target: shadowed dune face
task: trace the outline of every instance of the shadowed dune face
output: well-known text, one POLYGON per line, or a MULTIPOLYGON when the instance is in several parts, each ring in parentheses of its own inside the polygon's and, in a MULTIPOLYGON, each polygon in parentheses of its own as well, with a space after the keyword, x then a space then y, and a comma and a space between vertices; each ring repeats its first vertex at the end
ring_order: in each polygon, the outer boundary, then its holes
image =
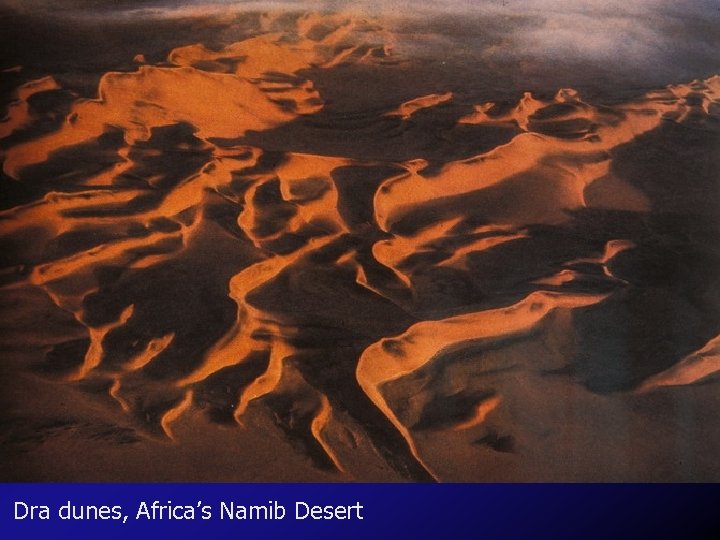
MULTIPOLYGON (((718 198, 720 194, 720 76, 704 73, 696 80, 642 89, 621 87, 591 99, 560 84, 551 92, 519 84, 493 91, 522 74, 501 72, 494 83, 468 83, 475 74, 442 66, 445 19, 283 12, 190 18, 200 34, 221 25, 225 42, 173 44, 163 56, 133 50, 135 67, 95 74, 96 96, 82 94, 88 80, 13 65, 5 71, 16 80, 0 129, 2 210, 0 214, 2 346, 9 360, 3 368, 4 439, 10 462, 28 454, 30 466, 2 474, 9 478, 156 479, 664 480, 717 479, 718 429, 708 414, 715 405, 720 327, 718 198), (82 470, 63 466, 68 449, 80 444, 128 464, 82 470), (258 469, 257 455, 269 452, 287 464, 258 469), (185 470, 199 456, 220 464, 185 470)), ((491 57, 498 54, 497 28, 481 49, 491 57)))

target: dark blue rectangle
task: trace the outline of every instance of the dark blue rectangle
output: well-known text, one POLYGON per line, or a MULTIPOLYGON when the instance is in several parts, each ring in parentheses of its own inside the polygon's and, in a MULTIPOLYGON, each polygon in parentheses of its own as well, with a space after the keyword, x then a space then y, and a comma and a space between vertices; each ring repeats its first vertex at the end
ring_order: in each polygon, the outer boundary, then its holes
POLYGON ((56 538, 140 538, 172 535, 183 538, 222 533, 224 538, 426 538, 430 537, 515 538, 618 538, 632 536, 639 538, 692 538, 713 537, 718 531, 718 508, 720 485, 453 484, 449 485, 402 484, 5 484, 1 486, 0 529, 6 539, 50 534, 56 538), (92 504, 105 519, 60 519, 59 510, 66 511, 69 502, 76 513, 92 504), (241 519, 241 512, 230 519, 225 511, 233 506, 236 513, 241 506, 267 506, 267 515, 261 507, 252 519, 241 519), (168 517, 168 509, 155 507, 155 519, 148 519, 155 501, 174 508, 175 517, 168 517), (315 510, 316 520, 307 513, 314 506, 346 507, 338 512, 315 510), (126 521, 112 519, 113 513, 128 516, 126 521), (30 519, 31 506, 36 506, 34 518, 30 519), (285 515, 280 519, 280 507, 285 508, 285 515), (148 512, 142 512, 144 502, 148 512))

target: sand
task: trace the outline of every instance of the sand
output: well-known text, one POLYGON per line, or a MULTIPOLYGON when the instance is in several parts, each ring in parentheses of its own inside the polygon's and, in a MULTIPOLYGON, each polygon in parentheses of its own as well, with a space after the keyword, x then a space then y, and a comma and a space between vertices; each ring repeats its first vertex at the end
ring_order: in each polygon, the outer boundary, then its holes
MULTIPOLYGON (((27 35, 3 67, 5 119, 1 122, 0 307, 2 480, 136 481, 720 481, 720 434, 716 418, 720 327, 718 198, 720 194, 720 67, 711 60, 669 73, 648 73, 598 59, 524 52, 522 27, 545 19, 536 13, 454 15, 299 11, 158 12, 154 34, 141 16, 94 12, 108 29, 104 35, 90 29, 89 9, 48 18, 47 26, 77 24, 80 37, 51 52, 27 35), (81 50, 87 41, 109 47, 92 62, 81 50)), ((23 28, 40 15, 6 8, 0 25, 23 28)), ((688 21, 686 38, 711 39, 688 21)))

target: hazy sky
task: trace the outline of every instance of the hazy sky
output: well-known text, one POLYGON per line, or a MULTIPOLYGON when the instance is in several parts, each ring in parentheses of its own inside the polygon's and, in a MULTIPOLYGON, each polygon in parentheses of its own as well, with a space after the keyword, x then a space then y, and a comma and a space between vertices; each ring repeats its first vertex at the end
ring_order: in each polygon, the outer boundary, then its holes
POLYGON ((263 0, 64 0, 60 2, 56 0, 0 0, 0 5, 21 11, 46 10, 91 10, 116 11, 149 7, 175 7, 204 5, 229 6, 241 8, 264 6, 302 6, 325 9, 346 9, 355 7, 371 12, 395 11, 404 9, 408 12, 423 10, 450 12, 489 11, 554 12, 611 13, 636 14, 643 15, 654 12, 675 13, 679 15, 701 15, 705 17, 720 17, 720 6, 716 0, 515 0, 280 0, 273 1, 263 0))
MULTIPOLYGON (((290 9, 351 10, 369 15, 382 14, 419 20, 446 15, 468 15, 461 20, 467 27, 457 33, 452 23, 440 30, 445 34, 433 42, 451 52, 462 48, 478 58, 496 62, 516 61, 520 58, 537 58, 547 63, 560 62, 593 64, 616 72, 637 73, 656 82, 678 82, 691 78, 708 76, 720 71, 720 3, 716 0, 387 0, 282 0, 276 1, 196 0, 14 0, 0 0, 0 34, 4 25, 15 26, 14 18, 26 16, 44 22, 50 18, 62 18, 148 21, 153 18, 172 19, 185 15, 211 14, 215 12, 290 9), (490 43, 483 36, 501 36, 490 43)), ((420 37, 404 35, 406 47, 424 46, 420 37)))

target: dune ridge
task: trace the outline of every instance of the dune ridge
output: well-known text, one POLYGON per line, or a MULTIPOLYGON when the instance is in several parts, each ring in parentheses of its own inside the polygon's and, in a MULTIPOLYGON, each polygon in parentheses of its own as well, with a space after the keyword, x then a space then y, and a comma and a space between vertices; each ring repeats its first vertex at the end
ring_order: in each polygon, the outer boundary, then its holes
POLYGON ((699 350, 682 359, 679 363, 665 371, 657 374, 644 381, 638 388, 638 392, 646 392, 664 386, 676 386, 687 385, 702 381, 714 375, 720 368, 720 337, 715 337, 699 350))

